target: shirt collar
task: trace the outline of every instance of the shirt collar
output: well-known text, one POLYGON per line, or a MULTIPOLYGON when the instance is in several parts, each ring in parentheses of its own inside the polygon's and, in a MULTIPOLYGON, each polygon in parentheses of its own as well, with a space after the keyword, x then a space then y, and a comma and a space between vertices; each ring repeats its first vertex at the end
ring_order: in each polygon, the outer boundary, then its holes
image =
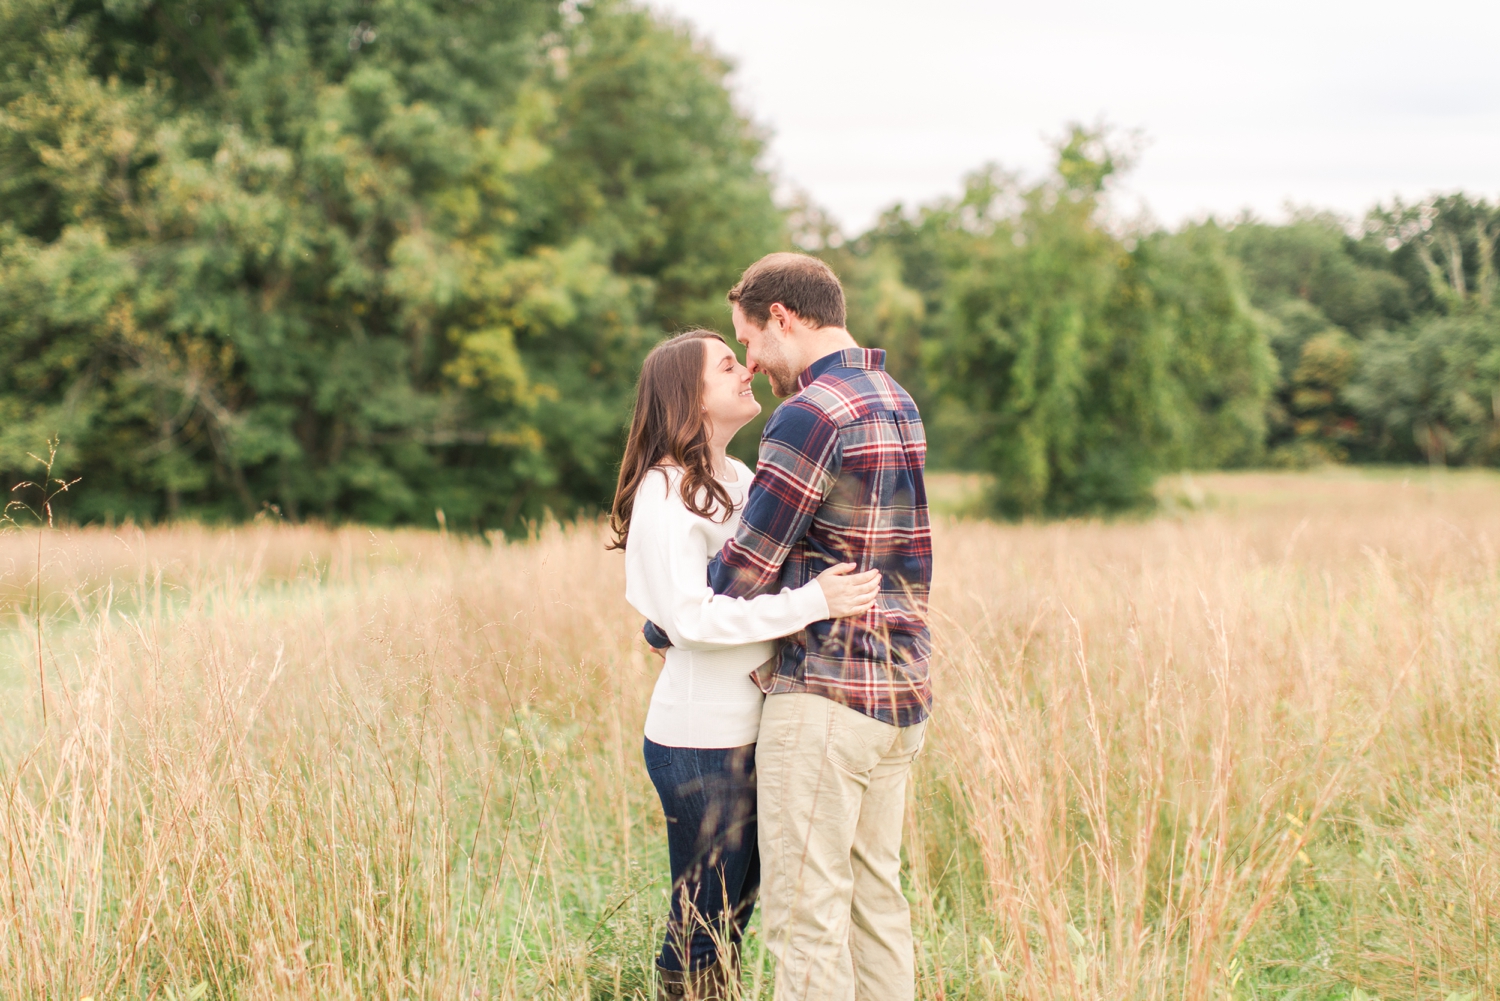
POLYGON ((843 368, 873 370, 884 370, 885 358, 885 350, 876 348, 857 348, 836 351, 820 358, 807 367, 800 376, 798 382, 798 391, 803 390, 823 374, 835 368, 843 368))

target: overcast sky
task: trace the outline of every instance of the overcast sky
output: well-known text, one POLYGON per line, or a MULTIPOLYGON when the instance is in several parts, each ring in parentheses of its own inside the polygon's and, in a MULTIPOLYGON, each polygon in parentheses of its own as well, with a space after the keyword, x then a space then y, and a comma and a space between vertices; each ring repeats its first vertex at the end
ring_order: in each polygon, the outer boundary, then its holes
POLYGON ((1460 189, 1495 199, 1500 183, 1500 1, 1272 0, 1234 4, 1179 0, 1078 0, 1068 3, 1004 0, 651 0, 652 6, 687 22, 738 65, 732 81, 742 107, 773 133, 769 164, 784 184, 806 190, 853 235, 893 202, 917 203, 959 191, 961 176, 990 160, 1037 177, 1050 162, 1048 143, 1070 120, 1105 121, 1145 135, 1138 166, 1125 181, 1123 212, 1143 201, 1157 220, 1170 225, 1208 212, 1227 217, 1245 208, 1278 219, 1286 202, 1332 208, 1357 216, 1377 200, 1460 189))

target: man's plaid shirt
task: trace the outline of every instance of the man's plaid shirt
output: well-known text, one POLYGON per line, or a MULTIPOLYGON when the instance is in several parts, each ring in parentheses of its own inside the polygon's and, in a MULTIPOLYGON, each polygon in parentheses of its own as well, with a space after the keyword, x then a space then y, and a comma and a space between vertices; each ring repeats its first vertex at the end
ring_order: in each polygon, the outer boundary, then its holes
POLYGON ((930 711, 930 631, 926 620, 933 559, 924 477, 926 443, 920 413, 909 395, 884 370, 884 351, 858 348, 839 351, 816 361, 801 375, 798 392, 775 411, 764 429, 756 472, 737 533, 709 565, 709 582, 715 592, 743 598, 805 585, 827 567, 846 561, 882 571, 882 589, 874 609, 859 618, 820 621, 779 642, 779 656, 761 669, 758 681, 768 694, 809 691, 883 721, 904 727, 924 720, 930 711))

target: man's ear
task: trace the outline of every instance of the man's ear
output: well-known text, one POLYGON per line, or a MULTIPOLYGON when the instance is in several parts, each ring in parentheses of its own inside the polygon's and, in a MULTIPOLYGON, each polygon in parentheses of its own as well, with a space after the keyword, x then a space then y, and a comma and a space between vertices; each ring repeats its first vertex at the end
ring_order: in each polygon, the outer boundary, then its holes
POLYGON ((777 325, 778 331, 784 335, 790 333, 794 314, 781 303, 774 302, 769 305, 768 327, 773 320, 777 325))

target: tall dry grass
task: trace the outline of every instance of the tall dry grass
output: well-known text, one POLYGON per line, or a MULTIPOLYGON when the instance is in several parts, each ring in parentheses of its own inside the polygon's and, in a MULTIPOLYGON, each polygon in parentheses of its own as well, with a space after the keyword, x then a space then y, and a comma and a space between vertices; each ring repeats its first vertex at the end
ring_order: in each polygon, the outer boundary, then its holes
MULTIPOLYGON (((63 531, 46 536, 40 591, 34 589, 35 534, 0 537, 0 848, 0 995, 9 998, 591 998, 643 996, 665 905, 666 863, 659 811, 639 759, 640 725, 653 677, 622 592, 620 557, 604 553, 598 528, 547 529, 529 543, 509 545, 423 533, 263 526, 227 531, 180 528, 63 531), (41 721, 33 595, 40 593, 50 721, 41 721)), ((1440 997, 1500 996, 1500 663, 1500 479, 1474 476, 1383 478, 1347 474, 1211 477, 1170 490, 1169 515, 1145 522, 1005 526, 945 521, 937 530, 938 715, 911 787, 907 840, 923 997, 994 998, 1440 997)), ((747 987, 768 997, 767 959, 751 944, 747 987)))

